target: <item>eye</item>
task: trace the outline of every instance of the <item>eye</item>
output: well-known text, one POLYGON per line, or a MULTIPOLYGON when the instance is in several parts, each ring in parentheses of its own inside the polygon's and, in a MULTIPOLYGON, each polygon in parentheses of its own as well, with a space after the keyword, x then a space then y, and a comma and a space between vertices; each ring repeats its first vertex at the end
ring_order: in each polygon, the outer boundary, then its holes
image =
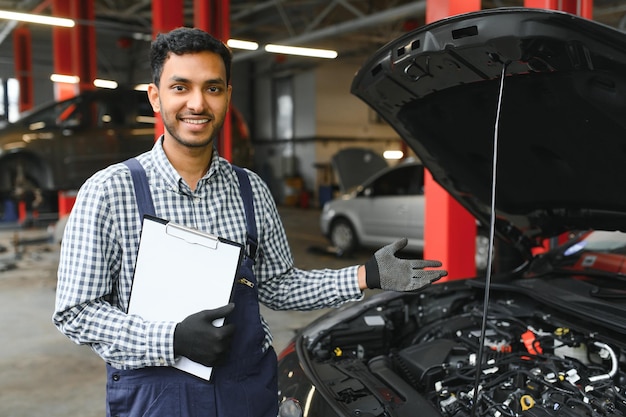
POLYGON ((221 88, 218 86, 209 86, 207 90, 212 93, 217 93, 221 91, 221 88))
POLYGON ((182 85, 176 85, 172 86, 172 88, 173 90, 179 92, 184 91, 187 89, 182 85))

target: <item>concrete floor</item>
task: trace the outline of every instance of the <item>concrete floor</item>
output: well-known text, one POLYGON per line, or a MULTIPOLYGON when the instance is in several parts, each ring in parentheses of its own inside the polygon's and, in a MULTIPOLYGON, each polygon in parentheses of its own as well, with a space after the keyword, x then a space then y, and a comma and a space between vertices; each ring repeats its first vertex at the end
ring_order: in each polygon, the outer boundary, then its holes
MULTIPOLYGON (((105 375, 103 361, 87 347, 74 345, 51 325, 58 260, 58 244, 38 241, 51 235, 52 231, 44 229, 6 229, 0 229, 0 244, 8 250, 0 255, 0 389, 0 417, 29 417, 36 416, 59 417, 102 417, 105 413, 105 375), (16 240, 32 243, 15 245, 16 240)), ((323 252, 328 242, 319 232, 319 210, 281 207, 280 211, 294 256, 296 266, 304 269, 337 268, 365 262, 373 251, 364 250, 347 259, 323 252)), ((262 313, 271 326, 275 340, 274 345, 277 351, 284 348, 296 329, 306 324, 324 312, 274 312, 262 306, 262 313)))

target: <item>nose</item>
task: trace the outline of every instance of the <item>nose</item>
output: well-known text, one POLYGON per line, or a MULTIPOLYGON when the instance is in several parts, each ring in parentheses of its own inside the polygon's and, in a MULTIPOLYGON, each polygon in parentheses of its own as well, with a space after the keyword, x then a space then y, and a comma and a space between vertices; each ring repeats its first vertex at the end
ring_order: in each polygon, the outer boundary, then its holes
POLYGON ((193 89, 188 96, 187 105, 188 109, 195 113, 203 113, 206 109, 207 103, 202 89, 193 89))

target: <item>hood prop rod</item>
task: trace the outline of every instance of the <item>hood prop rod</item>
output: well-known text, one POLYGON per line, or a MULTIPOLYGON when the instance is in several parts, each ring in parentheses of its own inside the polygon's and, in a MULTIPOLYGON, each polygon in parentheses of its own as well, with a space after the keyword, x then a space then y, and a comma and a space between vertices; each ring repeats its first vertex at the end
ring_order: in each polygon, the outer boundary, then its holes
MULTIPOLYGON (((490 226, 489 225, 488 267, 486 272, 485 293, 483 303, 483 313, 477 360, 476 370, 473 391, 473 402, 471 416, 475 417, 477 407, 480 397, 480 377, 482 372, 483 356, 490 293, 491 275, 493 259, 494 236, 495 222, 495 211, 496 191, 498 144, 500 119, 503 94, 504 90, 504 81, 508 62, 503 62, 502 67, 496 115, 495 119, 493 145, 491 205, 490 226)), ((499 60, 497 56, 492 58, 499 60)))

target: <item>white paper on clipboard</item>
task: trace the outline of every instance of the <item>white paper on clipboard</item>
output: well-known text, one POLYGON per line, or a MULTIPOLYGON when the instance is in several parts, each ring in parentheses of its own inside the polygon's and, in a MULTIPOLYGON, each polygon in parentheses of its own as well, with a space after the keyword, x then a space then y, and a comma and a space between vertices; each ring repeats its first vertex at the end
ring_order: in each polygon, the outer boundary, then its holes
MULTIPOLYGON (((214 309, 225 305, 230 302, 236 275, 243 251, 241 245, 212 235, 172 223, 146 214, 144 218, 129 305, 128 313, 138 315, 148 321, 172 321, 179 322, 191 314, 207 309, 214 309)), ((182 357, 177 362, 174 367, 208 380, 211 378, 212 369, 182 357)), ((220 327, 223 323, 223 318, 213 323, 220 327)))

